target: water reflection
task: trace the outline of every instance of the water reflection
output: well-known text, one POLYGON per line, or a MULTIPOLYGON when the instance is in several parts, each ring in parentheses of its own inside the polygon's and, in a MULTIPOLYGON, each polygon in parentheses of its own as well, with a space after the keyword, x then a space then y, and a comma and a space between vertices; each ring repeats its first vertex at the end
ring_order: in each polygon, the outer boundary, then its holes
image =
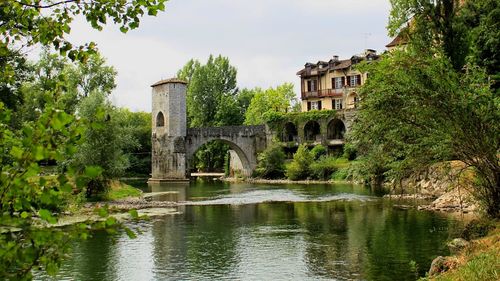
MULTIPOLYGON (((340 280, 415 280, 415 275, 410 266, 410 261, 416 261, 419 275, 424 275, 433 257, 445 254, 444 242, 456 226, 453 220, 435 214, 410 210, 396 210, 387 205, 382 199, 371 197, 368 189, 352 186, 290 186, 285 189, 298 196, 314 199, 348 193, 370 197, 371 200, 350 200, 291 202, 280 202, 185 206, 182 215, 164 217, 140 224, 144 232, 136 241, 117 236, 116 245, 108 235, 100 234, 77 245, 72 260, 65 264, 60 278, 83 280, 196 280, 204 279, 223 280, 243 279, 248 280, 292 279, 301 280, 335 279, 340 280)), ((256 191, 269 191, 284 190, 283 186, 223 185, 196 185, 176 191, 181 200, 192 202, 208 201, 223 198, 241 198, 256 191)), ((161 187, 161 192, 170 191, 172 187, 161 187)))

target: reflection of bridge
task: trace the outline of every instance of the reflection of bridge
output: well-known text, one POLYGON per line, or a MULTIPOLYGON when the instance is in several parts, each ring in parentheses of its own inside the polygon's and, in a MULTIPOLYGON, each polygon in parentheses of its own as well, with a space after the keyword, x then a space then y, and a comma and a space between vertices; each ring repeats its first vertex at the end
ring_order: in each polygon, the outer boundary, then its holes
POLYGON ((355 112, 349 111, 340 112, 334 116, 317 120, 287 122, 272 130, 267 125, 251 126, 234 126, 203 128, 187 128, 186 115, 186 82, 176 79, 170 79, 157 82, 153 85, 152 102, 152 176, 149 182, 176 181, 188 180, 189 166, 194 154, 202 145, 215 140, 222 141, 235 151, 242 165, 242 174, 249 176, 256 167, 258 153, 262 152, 274 139, 279 139, 286 147, 293 147, 303 143, 310 145, 322 144, 331 147, 342 145, 345 133, 349 128, 355 112))

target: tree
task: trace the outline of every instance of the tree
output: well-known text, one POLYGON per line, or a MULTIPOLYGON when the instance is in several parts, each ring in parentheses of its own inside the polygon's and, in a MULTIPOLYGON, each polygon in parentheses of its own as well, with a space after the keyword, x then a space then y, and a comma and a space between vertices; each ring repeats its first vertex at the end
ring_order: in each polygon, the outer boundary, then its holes
POLYGON ((228 58, 220 56, 214 58, 211 54, 206 64, 202 65, 197 61, 191 59, 178 73, 178 77, 188 81, 187 102, 187 110, 189 125, 191 127, 231 125, 238 125, 238 118, 234 118, 233 114, 238 111, 229 107, 233 107, 238 104, 233 102, 237 94, 236 79, 237 69, 233 66, 231 66, 228 58))
POLYGON ((265 124, 265 115, 275 112, 285 113, 291 111, 291 109, 296 102, 296 96, 293 90, 293 84, 289 83, 285 83, 275 88, 270 88, 266 90, 261 90, 260 88, 256 88, 253 90, 255 93, 245 114, 245 124, 250 125, 256 125, 265 124))
POLYGON ((500 88, 500 3, 496 0, 482 0, 480 1, 467 1, 463 7, 459 12, 457 18, 456 25, 467 31, 468 45, 468 61, 479 66, 484 67, 493 80, 493 89, 498 92, 500 88))
MULTIPOLYGON (((70 24, 76 16, 83 15, 88 23, 98 30, 110 19, 120 26, 122 32, 138 27, 141 16, 145 14, 155 15, 159 10, 163 10, 166 0, 134 0, 130 1, 114 0, 66 1, 10 0, 0 2, 0 84, 9 88, 8 93, 18 97, 2 98, 0 104, 0 157, 1 164, 0 188, 0 280, 28 280, 32 278, 31 271, 34 267, 46 270, 51 275, 55 274, 72 240, 76 238, 85 239, 89 234, 89 230, 97 228, 113 231, 117 223, 115 219, 110 217, 96 224, 80 224, 63 230, 52 228, 41 229, 34 225, 42 223, 54 224, 65 205, 65 199, 71 198, 73 187, 82 188, 99 176, 102 171, 99 167, 88 166, 80 173, 75 172, 76 168, 69 164, 64 171, 60 171, 48 179, 40 175, 41 169, 39 165, 40 161, 52 161, 61 162, 72 157, 81 139, 85 126, 101 126, 100 122, 87 122, 66 112, 62 100, 62 95, 66 81, 60 76, 50 78, 45 89, 39 92, 45 102, 37 119, 19 124, 19 130, 12 125, 13 110, 17 105, 15 99, 20 97, 16 89, 23 80, 20 76, 23 56, 17 55, 25 52, 26 48, 38 44, 52 47, 62 55, 73 61, 85 62, 91 53, 95 53, 95 43, 89 42, 81 46, 74 46, 64 37, 70 33, 70 24), (9 109, 4 105, 3 101, 9 102, 9 109)), ((107 210, 99 209, 103 217, 107 216, 107 210)), ((125 228, 128 234, 134 234, 125 228)))
POLYGON ((298 148, 296 152, 293 157, 293 161, 286 167, 286 173, 287 177, 291 180, 301 180, 306 179, 311 176, 310 167, 311 163, 314 161, 313 156, 307 148, 306 144, 301 144, 298 148))
POLYGON ((102 168, 102 172, 98 178, 92 180, 86 189, 87 198, 105 191, 109 181, 122 175, 125 170, 129 167, 128 157, 124 154, 123 149, 129 145, 135 143, 132 137, 124 128, 119 126, 119 120, 117 112, 106 98, 105 94, 98 92, 94 92, 80 102, 78 109, 78 116, 87 120, 93 124, 84 130, 81 143, 77 147, 77 152, 69 160, 74 167, 76 167, 78 172, 83 172, 87 166, 94 166, 102 168))
POLYGON ((99 30, 110 20, 117 24, 122 32, 139 27, 140 17, 146 14, 151 15, 156 15, 158 11, 164 11, 166 0, 134 0, 130 1, 114 0, 93 0, 89 1, 69 0, 65 1, 57 0, 48 0, 44 1, 34 0, 28 0, 18 1, 10 0, 0 2, 0 58, 9 53, 8 49, 12 46, 21 46, 28 47, 38 43, 44 46, 50 46, 59 51, 62 55, 67 56, 72 60, 86 61, 89 54, 95 50, 95 43, 90 42, 80 46, 75 46, 64 37, 71 32, 71 23, 75 17, 82 15, 93 28, 99 30))
POLYGON ((273 179, 278 178, 282 178, 285 174, 285 164, 284 164, 286 157, 282 147, 277 144, 273 144, 265 149, 258 157, 258 165, 255 172, 258 177, 273 179))
POLYGON ((398 181, 415 171, 425 169, 434 163, 455 159, 463 162, 474 170, 478 179, 476 193, 481 202, 485 203, 485 211, 492 216, 498 216, 500 212, 500 168, 497 155, 500 150, 498 135, 500 135, 500 98, 492 92, 484 72, 476 67, 468 67, 465 73, 455 72, 449 59, 437 50, 425 53, 410 50, 397 51, 385 56, 379 62, 365 65, 362 70, 370 73, 370 78, 360 91, 361 103, 357 121, 354 125, 351 135, 362 158, 377 159, 378 166, 372 171, 383 172, 386 179, 398 181), (382 162, 386 167, 379 167, 382 162))
MULTIPOLYGON (((237 71, 235 67, 230 65, 229 59, 220 55, 215 58, 211 55, 208 59, 206 64, 202 64, 195 60, 188 61, 184 67, 178 71, 177 77, 188 81, 187 104, 188 125, 191 127, 241 125, 244 119, 245 105, 248 93, 246 92, 240 95, 236 86, 236 79, 237 71)), ((223 169, 225 156, 229 148, 227 145, 219 142, 211 142, 200 147, 194 156, 192 166, 200 170, 211 171, 223 169)))
POLYGON ((394 36, 398 35, 409 41, 412 46, 422 51, 438 46, 451 61, 453 66, 456 70, 460 70, 464 65, 467 52, 467 43, 465 34, 466 30, 455 24, 457 12, 459 8, 460 0, 425 0, 421 1, 405 0, 390 0, 392 8, 390 13, 388 29, 390 35, 394 36))
POLYGON ((126 170, 126 174, 137 175, 149 175, 151 171, 151 114, 144 112, 132 112, 127 109, 114 109, 114 117, 118 123, 118 127, 128 135, 130 136, 129 143, 124 144, 123 149, 123 153, 128 157, 130 166, 126 170))

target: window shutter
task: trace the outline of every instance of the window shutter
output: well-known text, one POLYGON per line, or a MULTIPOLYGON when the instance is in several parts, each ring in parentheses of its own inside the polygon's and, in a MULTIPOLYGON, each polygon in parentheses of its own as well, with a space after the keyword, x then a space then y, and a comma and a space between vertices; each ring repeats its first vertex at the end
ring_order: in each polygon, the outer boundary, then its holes
POLYGON ((358 84, 356 85, 361 85, 361 75, 357 75, 358 77, 357 82, 358 84))
POLYGON ((350 77, 352 76, 347 76, 347 86, 351 87, 352 86, 351 84, 351 80, 350 77))
POLYGON ((335 99, 333 99, 331 100, 332 104, 331 108, 334 109, 335 109, 335 99))
POLYGON ((322 108, 322 101, 318 101, 318 110, 321 110, 322 108))
POLYGON ((310 111, 311 109, 311 102, 307 102, 307 111, 310 111))
POLYGON ((342 81, 342 87, 343 87, 347 84, 345 83, 346 81, 345 82, 346 79, 344 75, 341 79, 342 81))
POLYGON ((307 91, 310 92, 311 90, 311 80, 308 80, 307 83, 307 91))
POLYGON ((336 86, 335 82, 335 78, 332 78, 331 81, 332 85, 331 89, 335 89, 336 88, 335 84, 336 86))

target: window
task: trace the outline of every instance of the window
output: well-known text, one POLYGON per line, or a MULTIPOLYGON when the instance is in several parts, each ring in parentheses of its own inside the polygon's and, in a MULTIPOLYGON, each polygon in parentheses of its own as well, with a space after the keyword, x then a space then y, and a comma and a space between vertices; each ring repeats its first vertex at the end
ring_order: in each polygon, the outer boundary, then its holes
POLYGON ((164 127, 165 121, 165 119, 163 114, 161 111, 157 114, 156 121, 156 126, 159 127, 164 127))
POLYGON ((351 75, 353 76, 349 76, 349 86, 353 87, 357 86, 361 84, 361 75, 351 75))
POLYGON ((322 106, 321 101, 312 101, 314 102, 310 102, 310 108, 307 109, 309 110, 321 110, 322 108, 322 106))
POLYGON ((341 99, 333 99, 332 102, 332 108, 336 110, 341 110, 343 107, 343 100, 341 99))
POLYGON ((312 92, 317 90, 317 80, 313 79, 309 80, 307 80, 307 90, 308 92, 312 92))
POLYGON ((335 89, 341 89, 344 85, 343 77, 336 77, 332 79, 334 80, 333 85, 335 89))

